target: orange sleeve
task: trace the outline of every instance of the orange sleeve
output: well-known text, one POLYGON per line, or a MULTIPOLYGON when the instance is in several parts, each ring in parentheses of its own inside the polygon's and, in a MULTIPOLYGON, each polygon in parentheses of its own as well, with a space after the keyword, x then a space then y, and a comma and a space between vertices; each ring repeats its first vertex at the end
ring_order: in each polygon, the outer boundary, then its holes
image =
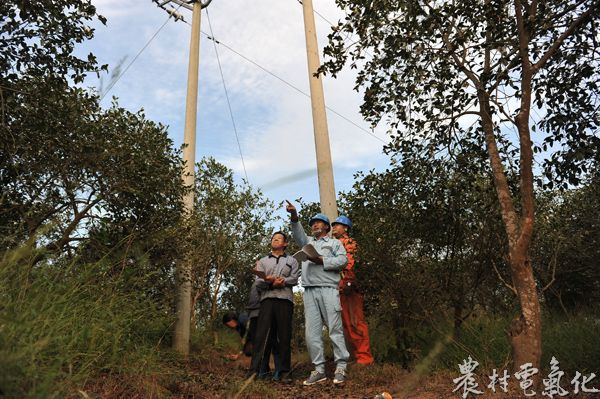
POLYGON ((340 284, 343 285, 345 281, 352 281, 355 279, 354 268, 356 260, 356 254, 358 249, 357 244, 355 240, 349 237, 342 240, 342 242, 347 254, 347 264, 345 268, 341 273, 342 280, 341 278, 340 284))
POLYGON ((351 238, 349 238, 344 242, 344 246, 347 253, 347 257, 348 261, 347 265, 345 269, 351 271, 354 269, 356 253, 358 248, 357 247, 356 241, 351 238))

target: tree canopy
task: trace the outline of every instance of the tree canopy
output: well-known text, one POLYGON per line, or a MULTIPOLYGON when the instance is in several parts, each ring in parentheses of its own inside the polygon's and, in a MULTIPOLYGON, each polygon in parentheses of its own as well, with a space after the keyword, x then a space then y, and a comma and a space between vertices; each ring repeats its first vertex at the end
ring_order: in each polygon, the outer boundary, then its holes
POLYGON ((584 0, 573 3, 559 1, 543 2, 534 1, 470 0, 455 2, 436 2, 337 0, 338 6, 346 11, 346 18, 333 28, 325 53, 327 60, 321 69, 322 73, 336 73, 347 63, 359 70, 355 86, 364 88, 364 100, 361 110, 365 118, 375 124, 385 119, 393 139, 387 149, 402 159, 416 153, 453 158, 468 146, 477 145, 486 149, 508 244, 507 250, 513 287, 521 308, 510 329, 514 367, 530 362, 539 366, 541 355, 541 309, 529 251, 533 234, 535 214, 533 155, 541 151, 555 151, 544 165, 548 186, 576 184, 597 150, 598 46, 596 26, 600 1, 584 0), (511 185, 510 174, 518 157, 518 186, 511 185), (358 35, 358 41, 345 45, 348 36, 358 35))
POLYGON ((533 131, 533 151, 553 154, 544 160, 548 183, 575 183, 588 168, 593 153, 598 153, 598 101, 598 2, 593 0, 571 2, 555 1, 539 3, 509 2, 499 0, 447 2, 434 2, 338 0, 337 5, 346 12, 346 19, 335 26, 325 51, 326 60, 321 71, 336 74, 346 63, 359 70, 356 87, 364 87, 364 101, 360 109, 366 119, 374 124, 385 121, 394 139, 388 150, 402 154, 429 149, 433 151, 443 150, 451 154, 467 140, 483 141, 482 127, 476 118, 482 115, 481 102, 489 102, 489 112, 499 144, 514 149, 518 144, 514 130, 518 113, 525 107, 521 102, 525 96, 531 96, 531 110, 527 109, 533 131), (524 63, 531 69, 525 77, 524 63))

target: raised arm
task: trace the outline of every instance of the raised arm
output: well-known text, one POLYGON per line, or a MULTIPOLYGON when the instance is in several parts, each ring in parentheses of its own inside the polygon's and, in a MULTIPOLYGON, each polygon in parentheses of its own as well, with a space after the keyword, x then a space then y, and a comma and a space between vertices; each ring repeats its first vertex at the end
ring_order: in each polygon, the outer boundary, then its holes
POLYGON ((308 238, 301 225, 299 222, 297 211, 294 205, 287 200, 286 199, 287 204, 286 207, 286 211, 290 214, 290 218, 292 230, 292 235, 296 243, 301 247, 302 247, 308 243, 308 238))

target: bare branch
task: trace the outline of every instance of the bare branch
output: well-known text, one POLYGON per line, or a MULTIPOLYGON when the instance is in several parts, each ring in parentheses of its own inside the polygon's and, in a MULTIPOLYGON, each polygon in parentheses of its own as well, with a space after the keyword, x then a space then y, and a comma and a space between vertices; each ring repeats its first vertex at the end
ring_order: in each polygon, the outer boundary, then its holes
POLYGON ((555 281, 556 268, 557 262, 558 251, 559 247, 557 247, 553 254, 552 263, 553 270, 552 271, 552 276, 551 280, 541 291, 542 293, 546 291, 555 281))
POLYGON ((494 261, 491 261, 492 265, 498 277, 505 286, 512 291, 515 295, 516 296, 518 296, 517 292, 514 286, 511 285, 507 283, 501 275, 496 266, 494 261))

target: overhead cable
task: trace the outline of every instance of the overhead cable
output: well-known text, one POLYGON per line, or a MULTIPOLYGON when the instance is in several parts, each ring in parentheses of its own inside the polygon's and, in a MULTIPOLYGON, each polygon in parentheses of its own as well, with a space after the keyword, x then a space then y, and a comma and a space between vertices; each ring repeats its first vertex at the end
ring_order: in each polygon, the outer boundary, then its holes
MULTIPOLYGON (((235 54, 267 73, 301 94, 309 98, 310 98, 310 94, 307 93, 301 89, 277 75, 251 59, 245 56, 226 44, 215 38, 211 35, 209 35, 204 32, 202 32, 208 39, 224 47, 235 54)), ((382 143, 387 144, 387 142, 374 134, 372 130, 370 131, 359 125, 347 117, 341 114, 334 109, 326 105, 326 109, 353 125, 364 132, 368 134, 382 143)))
MULTIPOLYGON (((246 179, 246 183, 249 184, 249 180, 245 164, 241 146, 233 114, 231 104, 228 93, 221 64, 218 51, 217 46, 215 41, 213 41, 214 48, 221 77, 225 95, 227 101, 229 112, 231 119, 237 143, 241 160, 245 175, 246 179)), ((207 18, 211 35, 213 35, 213 31, 208 9, 206 9, 207 18)))

